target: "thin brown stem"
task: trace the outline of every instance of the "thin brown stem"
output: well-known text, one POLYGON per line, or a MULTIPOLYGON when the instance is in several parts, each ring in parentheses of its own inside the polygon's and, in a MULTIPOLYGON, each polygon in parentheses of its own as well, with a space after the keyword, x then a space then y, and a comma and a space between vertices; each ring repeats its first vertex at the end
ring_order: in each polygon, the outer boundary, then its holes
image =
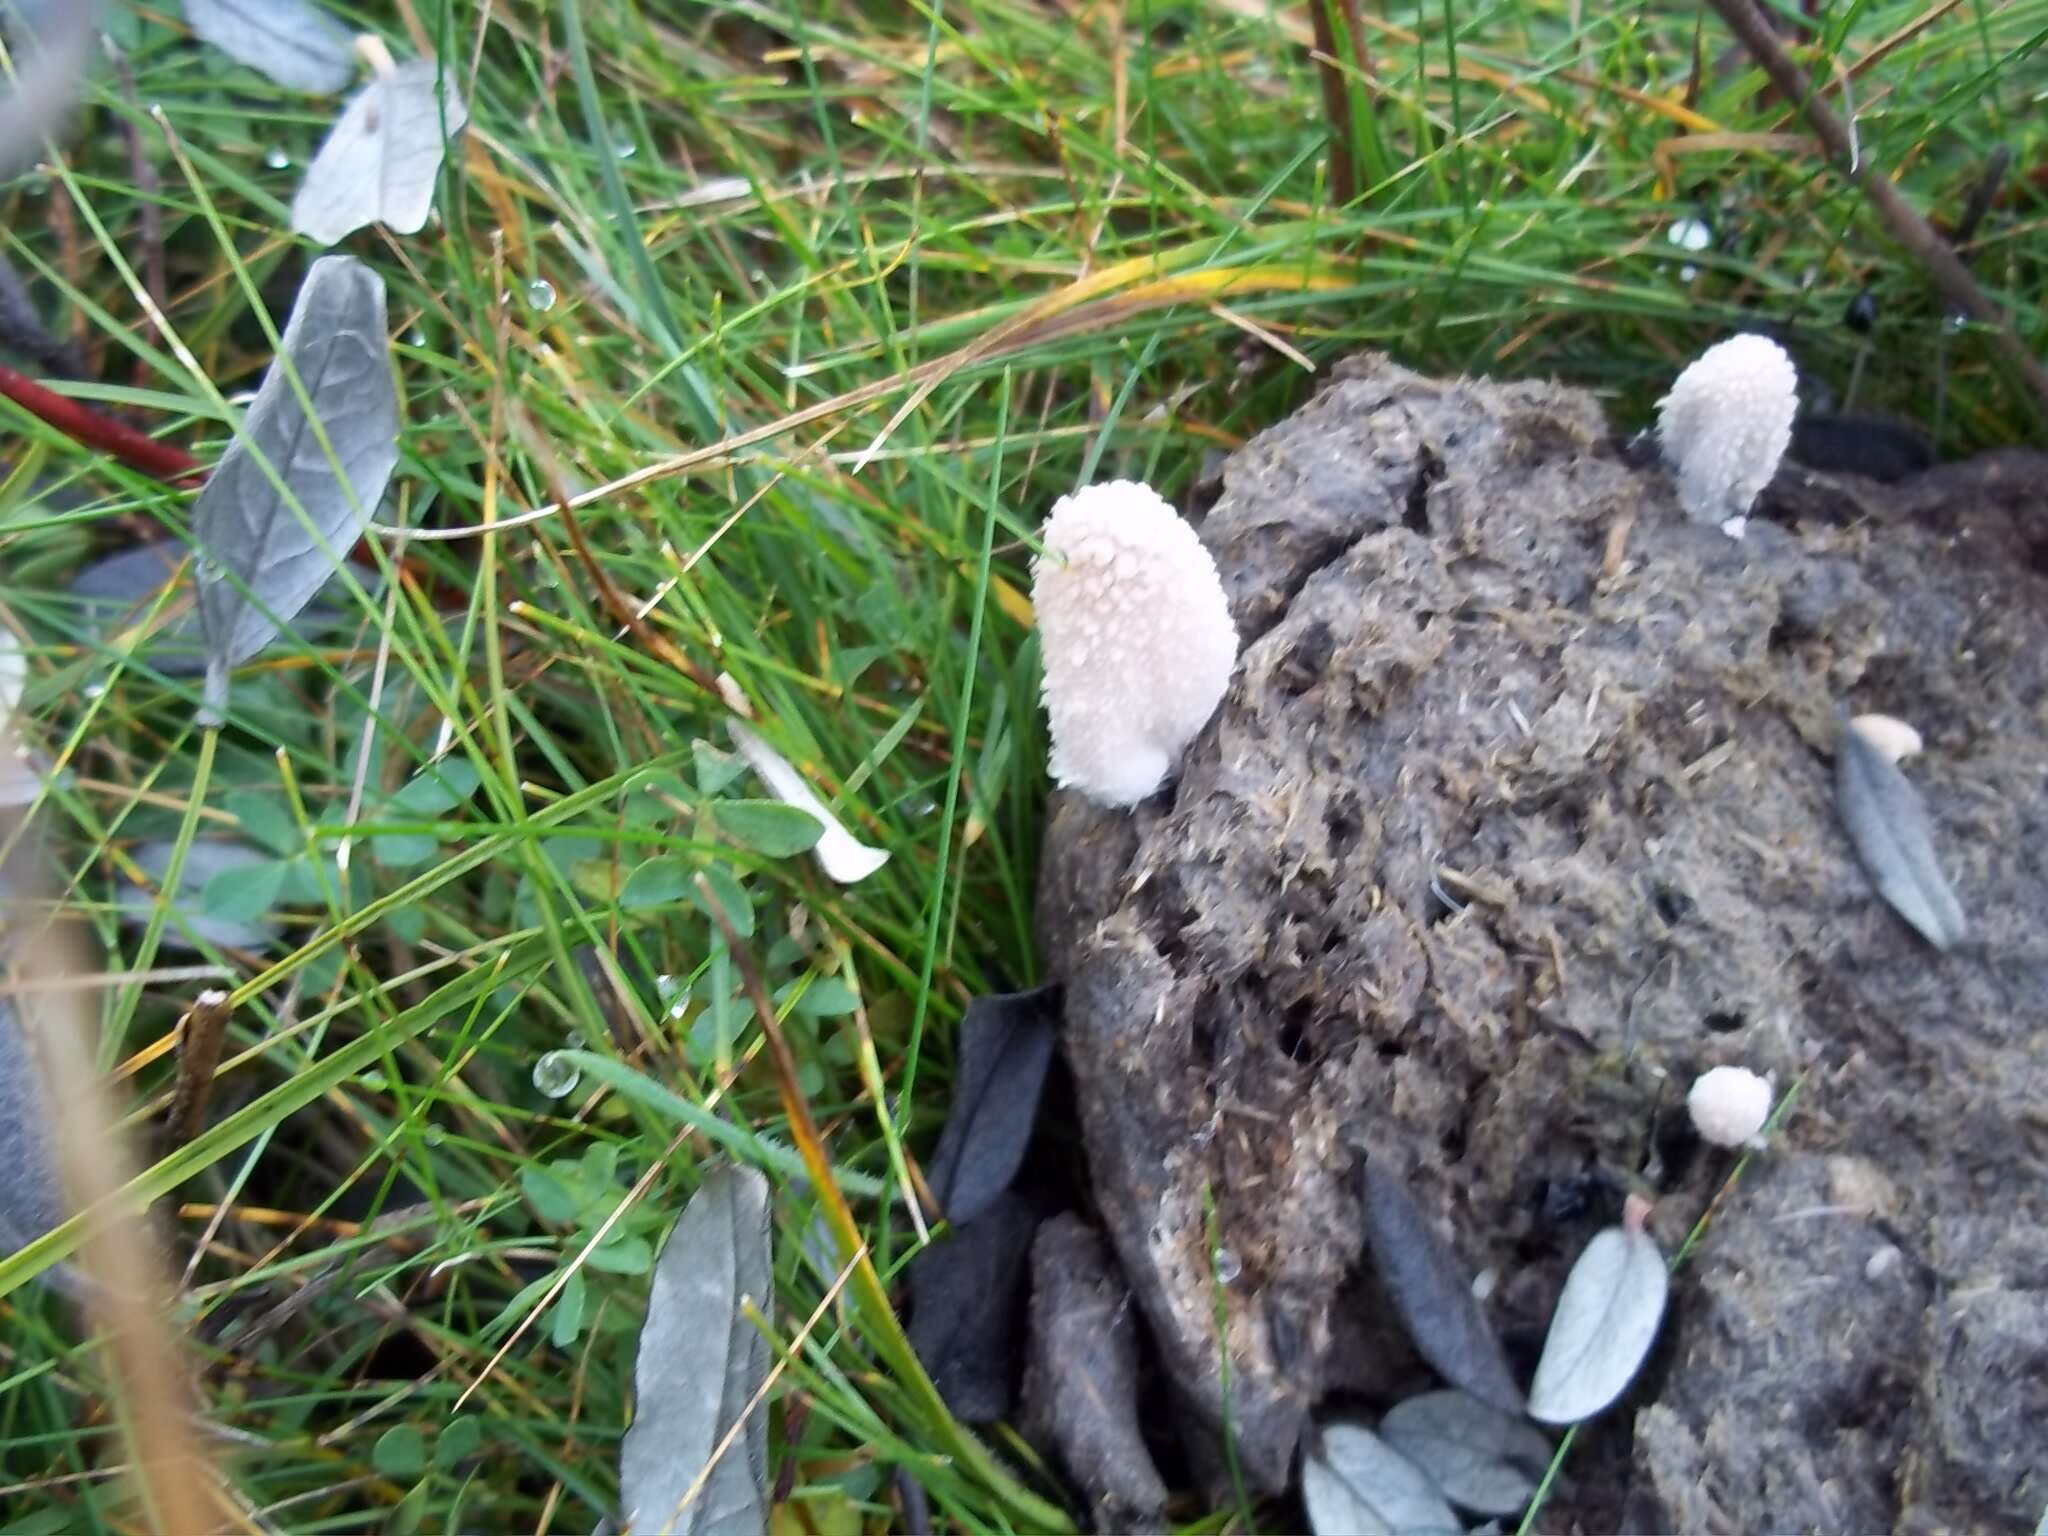
POLYGON ((1859 155, 1847 125, 1813 90, 1810 80, 1790 57, 1752 0, 1708 0, 1787 100, 1798 104, 1808 123, 1833 158, 1842 165, 1894 237, 1923 266, 1948 304, 1987 327, 1996 345, 2035 394, 2044 415, 2048 415, 2048 369, 2029 351, 2004 313, 1980 287, 1954 249, 1906 199, 1868 155, 1859 155))
POLYGON ((1357 194, 1356 172, 1352 156, 1352 127, 1349 94, 1340 65, 1328 8, 1339 0, 1311 0, 1310 10, 1314 32, 1315 59, 1329 133, 1330 153, 1330 182, 1333 201, 1339 207, 1348 206, 1357 194))

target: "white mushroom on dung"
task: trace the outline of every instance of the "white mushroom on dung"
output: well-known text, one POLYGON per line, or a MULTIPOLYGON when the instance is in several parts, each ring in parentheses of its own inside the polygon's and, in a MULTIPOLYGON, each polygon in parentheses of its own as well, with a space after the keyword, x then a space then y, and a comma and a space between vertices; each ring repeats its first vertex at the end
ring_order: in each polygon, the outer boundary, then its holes
POLYGON ((1158 789, 1187 745, 1209 720, 1226 691, 1237 656, 1237 637, 1214 561, 1188 524, 1150 486, 1117 480, 1085 488, 1058 500, 1040 532, 1044 551, 1033 561, 1033 599, 1044 662, 1042 694, 1051 729, 1050 773, 1055 781, 1107 806, 1135 805, 1158 789))
POLYGON ((1738 1147, 1753 1143, 1768 1119, 1773 1101, 1773 1087, 1768 1079, 1739 1066, 1717 1066, 1698 1076, 1687 1095, 1688 1109, 1696 1129, 1704 1140, 1722 1147, 1738 1147))
POLYGON ((1768 485, 1790 443, 1796 406, 1797 372, 1790 358, 1778 344, 1759 334, 1740 334, 1713 346, 1685 370, 1659 404, 1658 435, 1663 456, 1676 472, 1680 502, 1691 519, 1718 524, 1733 538, 1742 537, 1748 513, 1756 497, 1768 485))

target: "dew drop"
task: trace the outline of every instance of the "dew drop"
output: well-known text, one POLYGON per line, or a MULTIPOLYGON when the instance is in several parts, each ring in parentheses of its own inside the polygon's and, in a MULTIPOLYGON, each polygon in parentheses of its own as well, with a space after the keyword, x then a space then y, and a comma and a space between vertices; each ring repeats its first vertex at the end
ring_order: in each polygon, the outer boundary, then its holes
POLYGON ((551 310, 556 302, 556 291, 552 284, 544 279, 535 279, 527 286, 526 297, 529 307, 537 311, 544 312, 551 310))
POLYGON ((532 1079, 536 1089, 549 1098, 562 1098, 572 1091, 580 1079, 580 1072, 561 1052, 551 1051, 538 1058, 533 1068, 532 1079))
POLYGON ((609 135, 613 143, 615 158, 622 161, 633 158, 637 152, 637 145, 628 134, 620 130, 614 125, 609 125, 609 135))
POLYGON ((412 346, 422 348, 427 345, 427 337, 425 331, 419 327, 414 327, 407 333, 407 343, 412 346))
POLYGON ((1242 1273, 1242 1262, 1233 1250, 1227 1247, 1219 1247, 1214 1254, 1214 1273, 1218 1282, 1227 1285, 1236 1281, 1242 1273))
POLYGON ((439 1147, 444 1143, 446 1134, 444 1129, 437 1125, 429 1125, 422 1130, 422 1142, 429 1147, 439 1147))
POLYGON ((290 168, 292 164, 290 157, 282 148, 272 148, 265 154, 264 163, 270 169, 276 171, 282 171, 290 168))

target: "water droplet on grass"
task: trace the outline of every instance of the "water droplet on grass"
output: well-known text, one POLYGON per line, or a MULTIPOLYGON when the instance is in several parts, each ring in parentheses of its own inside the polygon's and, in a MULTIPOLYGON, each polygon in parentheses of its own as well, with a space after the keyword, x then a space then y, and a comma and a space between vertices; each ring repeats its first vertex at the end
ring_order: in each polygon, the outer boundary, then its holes
POLYGON ((560 1098, 573 1091, 580 1079, 580 1072, 562 1053, 551 1051, 538 1058, 533 1068, 532 1077, 535 1088, 547 1097, 560 1098))
POLYGON ((1214 1274, 1219 1283, 1227 1285, 1236 1281, 1242 1275, 1242 1263, 1234 1251, 1227 1247, 1219 1247, 1214 1254, 1214 1274))
POLYGON ((526 295, 528 305, 536 311, 545 312, 551 310, 556 302, 556 291, 551 283, 544 279, 535 279, 527 286, 526 295))
POLYGON ((281 148, 272 148, 265 154, 264 163, 270 170, 281 171, 291 168, 292 163, 290 156, 281 148))

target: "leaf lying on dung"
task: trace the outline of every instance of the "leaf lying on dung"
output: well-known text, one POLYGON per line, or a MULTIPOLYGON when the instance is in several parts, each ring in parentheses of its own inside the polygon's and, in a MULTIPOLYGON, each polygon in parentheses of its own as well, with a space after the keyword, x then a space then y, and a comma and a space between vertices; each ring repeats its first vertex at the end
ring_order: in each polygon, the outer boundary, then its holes
POLYGON ((1571 1270, 1558 1301, 1529 1395, 1528 1414, 1541 1422, 1562 1425, 1589 1419, 1619 1398, 1644 1361, 1655 1338, 1668 1297, 1668 1273, 1663 1256, 1646 1232, 1615 1226, 1596 1234, 1571 1270))
POLYGON ((1303 1500, 1313 1536, 1416 1536, 1463 1532, 1463 1525, 1425 1473, 1399 1452, 1361 1426, 1332 1423, 1313 1436, 1303 1463, 1303 1500))
POLYGON ((1519 1416, 1504 1412, 1460 1391, 1437 1391, 1404 1400, 1387 1413, 1378 1429, 1381 1437, 1425 1471, 1452 1503, 1479 1514, 1505 1516, 1522 1510, 1536 1489, 1553 1449, 1544 1435, 1519 1416))
POLYGON ((349 32, 308 0, 184 0, 186 19, 196 36, 284 88, 328 96, 346 88, 356 73, 349 32))
POLYGON ((756 1400, 769 1369, 769 1343, 745 1313, 747 1301, 766 1315, 773 1306, 768 1182, 758 1171, 727 1164, 711 1172, 676 1223, 657 1260, 635 1366, 636 1413, 621 1446, 620 1486, 625 1525, 637 1536, 757 1536, 767 1530, 769 1497, 766 1480, 767 1404, 756 1400), (720 1453, 721 1444, 744 1413, 746 1425, 720 1453))
POLYGON ((416 58, 376 76, 347 104, 307 171, 291 208, 291 229, 324 245, 333 245, 355 231, 376 222, 397 233, 413 233, 425 226, 447 143, 467 124, 467 109, 451 75, 444 82, 437 60, 416 58))
POLYGON ((279 358, 265 374, 243 428, 194 502, 193 541, 200 554, 198 602, 207 649, 206 712, 212 722, 226 710, 229 671, 261 650, 335 572, 382 497, 398 455, 399 411, 390 367, 383 281, 363 264, 346 256, 324 258, 310 267, 284 332, 279 358))
POLYGON ((1472 1292, 1471 1279, 1392 1171, 1373 1158, 1364 1169, 1364 1228, 1374 1264, 1389 1297, 1422 1357, 1450 1383, 1506 1412, 1520 1413, 1524 1403, 1495 1335, 1472 1292))
POLYGON ((959 1031, 958 1058, 947 1121, 926 1167, 929 1183, 943 1213, 957 1225, 974 1220, 1012 1183, 1023 1161, 1034 1127, 1039 1103, 1054 1047, 1059 989, 1054 984, 1021 993, 983 996, 971 1001, 959 1031))
POLYGON ((1838 738, 1836 766, 1838 808, 1853 846, 1881 896, 1917 931, 1938 949, 1948 949, 1966 937, 1967 922, 1934 850, 1931 829, 1920 796, 1903 773, 1866 732, 1851 725, 1838 738))

